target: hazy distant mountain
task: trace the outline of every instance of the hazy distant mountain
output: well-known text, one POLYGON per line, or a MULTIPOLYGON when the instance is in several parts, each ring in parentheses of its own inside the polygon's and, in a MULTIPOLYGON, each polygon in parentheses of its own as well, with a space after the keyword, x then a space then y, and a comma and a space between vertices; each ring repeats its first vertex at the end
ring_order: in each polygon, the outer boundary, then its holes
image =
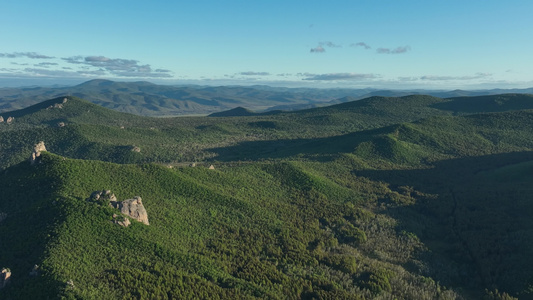
POLYGON ((422 94, 435 96, 443 98, 466 96, 488 95, 506 93, 533 93, 533 88, 517 90, 464 91, 394 90, 356 89, 332 89, 290 88, 263 86, 189 86, 159 85, 144 81, 136 82, 118 82, 106 80, 92 80, 78 85, 67 87, 39 87, 5 88, 0 89, 0 113, 23 108, 45 100, 57 97, 74 96, 86 99, 92 102, 118 111, 148 116, 162 116, 208 114, 230 110, 237 107, 241 107, 255 111, 278 110, 296 110, 341 103, 343 98, 349 96, 351 100, 356 100, 376 96, 398 97, 414 94, 422 94))

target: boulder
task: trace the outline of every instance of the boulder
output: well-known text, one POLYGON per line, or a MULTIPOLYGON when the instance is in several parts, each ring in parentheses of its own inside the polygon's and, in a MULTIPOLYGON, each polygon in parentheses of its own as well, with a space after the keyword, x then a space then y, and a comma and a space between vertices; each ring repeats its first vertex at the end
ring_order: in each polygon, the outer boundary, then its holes
POLYGON ((113 193, 109 190, 105 190, 103 191, 95 191, 93 192, 88 200, 97 201, 102 200, 117 201, 117 199, 114 193, 113 193))
POLYGON ((35 264, 29 273, 30 276, 34 277, 39 275, 39 266, 36 264, 35 264))
POLYGON ((121 213, 138 221, 146 225, 149 225, 149 223, 146 209, 143 206, 141 197, 136 196, 132 199, 128 199, 123 201, 111 201, 110 206, 114 208, 119 209, 121 213))
POLYGON ((60 122, 56 125, 59 127, 64 127, 65 125, 65 123, 64 122, 60 122))
POLYGON ((30 162, 32 165, 36 163, 40 162, 41 158, 41 152, 43 151, 47 151, 43 141, 39 142, 40 143, 35 144, 34 149, 30 157, 30 162))
POLYGON ((1 115, 0 118, 0 123, 4 122, 4 119, 1 115))
POLYGON ((62 105, 63 104, 67 103, 68 100, 69 99, 65 97, 62 101, 62 105))
POLYGON ((69 288, 74 288, 75 286, 75 285, 72 279, 70 279, 66 282, 66 286, 69 288))
POLYGON ((131 223, 128 217, 136 220, 144 224, 149 225, 149 223, 146 209, 143 206, 141 197, 136 196, 132 199, 121 201, 117 201, 117 196, 109 190, 105 190, 101 191, 94 191, 86 201, 97 202, 104 205, 106 201, 109 201, 109 206, 116 209, 119 209, 122 215, 113 214, 113 223, 118 224, 124 227, 128 227, 131 223))
POLYGON ((213 170, 215 169, 214 165, 210 165, 208 169, 213 170))
POLYGON ((52 109, 61 109, 63 108, 63 104, 58 103, 54 103, 56 104, 51 105, 46 108, 47 110, 52 109))
POLYGON ((139 147, 135 146, 133 146, 131 151, 135 152, 139 152, 137 153, 141 152, 141 149, 139 147))
POLYGON ((16 119, 13 117, 8 117, 6 121, 6 124, 10 124, 16 119))
POLYGON ((5 268, 3 268, 0 273, 0 289, 4 288, 9 282, 11 278, 11 272, 9 269, 5 268))
POLYGON ((131 221, 126 217, 121 218, 123 219, 117 219, 118 216, 116 215, 114 215, 114 218, 113 223, 117 224, 124 227, 129 227, 127 226, 131 225, 131 221))

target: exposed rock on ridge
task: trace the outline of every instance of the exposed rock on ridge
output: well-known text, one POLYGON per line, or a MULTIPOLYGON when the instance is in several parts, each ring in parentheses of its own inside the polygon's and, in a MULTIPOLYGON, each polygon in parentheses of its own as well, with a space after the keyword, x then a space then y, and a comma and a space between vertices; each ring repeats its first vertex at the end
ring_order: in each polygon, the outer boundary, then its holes
POLYGON ((5 268, 3 268, 0 273, 0 289, 4 288, 9 282, 11 278, 11 273, 9 269, 5 268))
POLYGON ((146 225, 150 225, 149 224, 148 218, 146 210, 143 205, 141 197, 136 196, 132 199, 128 199, 123 201, 111 201, 110 204, 113 207, 119 209, 121 213, 134 219, 146 225))
POLYGON ((108 201, 109 205, 110 206, 116 209, 119 209, 122 215, 127 216, 125 217, 115 214, 113 216, 113 222, 122 226, 126 227, 130 225, 131 223, 128 217, 136 220, 146 225, 149 225, 149 223, 146 209, 143 206, 141 197, 136 196, 132 199, 128 199, 123 201, 118 201, 115 195, 109 190, 102 191, 97 191, 93 192, 88 200, 91 201, 95 201, 104 204, 108 201))
POLYGON ((41 152, 43 151, 47 151, 43 141, 41 141, 34 146, 34 150, 30 157, 30 162, 32 165, 36 163, 40 162, 41 156, 41 152))

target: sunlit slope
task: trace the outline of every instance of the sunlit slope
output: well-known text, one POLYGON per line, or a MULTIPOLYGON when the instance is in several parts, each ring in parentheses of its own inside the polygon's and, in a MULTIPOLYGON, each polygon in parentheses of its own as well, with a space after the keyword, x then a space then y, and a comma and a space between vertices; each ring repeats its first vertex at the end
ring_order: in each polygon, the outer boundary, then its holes
POLYGON ((433 281, 421 281, 422 277, 403 268, 404 263, 426 264, 412 255, 425 248, 416 238, 394 231, 394 221, 383 214, 376 214, 363 207, 395 193, 383 184, 366 180, 340 179, 350 174, 345 170, 339 178, 327 178, 311 164, 292 162, 247 164, 239 166, 223 166, 215 170, 199 167, 174 170, 154 165, 120 165, 95 161, 65 159, 56 155, 44 153, 42 163, 34 166, 24 163, 10 168, 1 175, 2 197, 0 209, 9 215, 2 223, 0 264, 8 266, 16 276, 5 295, 29 297, 33 295, 109 299, 137 297, 164 298, 196 297, 203 298, 291 298, 314 297, 368 298, 378 294, 430 298, 438 292, 433 281), (142 197, 150 222, 149 226, 133 221, 131 226, 125 228, 111 222, 116 211, 106 204, 86 200, 94 190, 111 189, 120 200, 138 195, 142 197), (378 260, 371 254, 375 246, 391 259, 378 260), (34 265, 39 264, 41 275, 32 278, 26 270, 34 265), (26 187, 24 195, 5 188, 15 183, 26 187), (30 226, 22 226, 27 219, 40 219, 30 226), (399 253, 392 245, 403 245, 399 253), (44 185, 34 186, 31 179, 44 185))

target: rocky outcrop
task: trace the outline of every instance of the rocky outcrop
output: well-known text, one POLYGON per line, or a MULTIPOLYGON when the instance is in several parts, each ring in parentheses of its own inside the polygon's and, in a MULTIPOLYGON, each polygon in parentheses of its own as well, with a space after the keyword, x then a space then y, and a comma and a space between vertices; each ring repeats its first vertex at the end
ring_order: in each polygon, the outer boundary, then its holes
POLYGON ((35 264, 29 273, 30 276, 34 277, 38 276, 40 272, 39 270, 39 266, 36 264, 35 264))
POLYGON ((208 169, 213 170, 215 169, 214 165, 210 165, 208 169))
POLYGON ((131 223, 128 218, 134 219, 144 224, 149 225, 148 217, 147 212, 143 205, 141 197, 136 196, 132 199, 128 199, 123 201, 118 201, 116 195, 109 190, 102 191, 97 191, 93 192, 87 200, 88 201, 96 202, 105 205, 109 204, 112 208, 120 210, 121 215, 117 214, 113 214, 113 223, 118 224, 127 228, 131 223))
POLYGON ((61 109, 63 108, 63 104, 59 103, 55 103, 54 105, 49 105, 51 106, 47 107, 47 111, 49 109, 61 109))
POLYGON ((129 218, 115 214, 113 214, 113 223, 117 224, 124 227, 129 227, 127 226, 131 225, 131 220, 130 222, 129 218))
POLYGON ((121 213, 138 221, 146 225, 149 225, 149 223, 146 209, 143 206, 141 197, 136 196, 132 199, 128 199, 123 201, 111 201, 110 206, 114 208, 119 209, 121 213))
POLYGON ((0 123, 4 122, 4 119, 1 115, 0 118, 0 123))
POLYGON ((65 97, 62 101, 62 104, 64 104, 68 102, 68 98, 65 97))
POLYGON ((14 122, 15 118, 13 117, 8 117, 6 121, 6 124, 12 124, 10 123, 14 122))
POLYGON ((135 146, 133 146, 131 151, 135 152, 139 152, 137 153, 141 152, 141 149, 139 147, 135 146))
POLYGON ((117 199, 115 195, 109 190, 106 190, 102 191, 96 191, 92 193, 89 199, 89 200, 96 201, 117 201, 117 199))
POLYGON ((69 288, 75 288, 75 285, 72 279, 69 279, 66 283, 66 287, 69 288))
POLYGON ((56 125, 59 127, 64 127, 65 125, 65 123, 64 122, 60 122, 56 125))
POLYGON ((34 146, 34 150, 31 155, 30 158, 30 162, 32 165, 36 163, 40 162, 41 158, 41 152, 43 151, 47 151, 43 141, 41 141, 34 146))
POLYGON ((9 269, 5 268, 3 268, 0 273, 0 289, 4 288, 10 281, 11 277, 11 272, 9 269))

